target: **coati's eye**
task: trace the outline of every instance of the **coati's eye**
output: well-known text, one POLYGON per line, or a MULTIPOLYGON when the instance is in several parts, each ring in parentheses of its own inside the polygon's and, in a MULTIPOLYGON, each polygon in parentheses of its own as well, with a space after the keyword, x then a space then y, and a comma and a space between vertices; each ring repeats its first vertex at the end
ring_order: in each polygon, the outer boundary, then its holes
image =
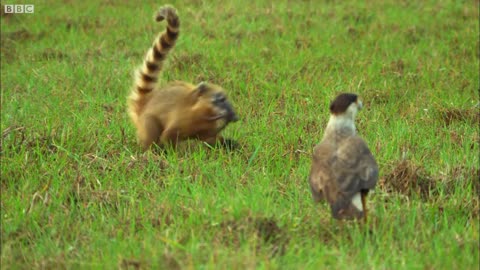
POLYGON ((216 94, 214 97, 213 102, 216 103, 224 103, 226 101, 226 97, 222 94, 216 94))

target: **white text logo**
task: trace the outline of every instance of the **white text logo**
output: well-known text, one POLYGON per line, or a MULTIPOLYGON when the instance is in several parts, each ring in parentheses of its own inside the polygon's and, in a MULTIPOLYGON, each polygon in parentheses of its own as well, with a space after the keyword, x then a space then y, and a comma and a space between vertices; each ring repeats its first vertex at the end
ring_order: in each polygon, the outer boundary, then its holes
POLYGON ((4 13, 34 13, 34 5, 26 4, 24 5, 4 5, 4 13))

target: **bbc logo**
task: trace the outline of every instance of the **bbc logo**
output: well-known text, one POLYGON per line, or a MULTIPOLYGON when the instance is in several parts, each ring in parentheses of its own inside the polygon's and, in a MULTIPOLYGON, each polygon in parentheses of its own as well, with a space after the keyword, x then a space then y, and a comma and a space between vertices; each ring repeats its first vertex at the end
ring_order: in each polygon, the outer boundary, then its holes
POLYGON ((26 4, 24 5, 4 5, 4 13, 34 13, 34 5, 26 4))

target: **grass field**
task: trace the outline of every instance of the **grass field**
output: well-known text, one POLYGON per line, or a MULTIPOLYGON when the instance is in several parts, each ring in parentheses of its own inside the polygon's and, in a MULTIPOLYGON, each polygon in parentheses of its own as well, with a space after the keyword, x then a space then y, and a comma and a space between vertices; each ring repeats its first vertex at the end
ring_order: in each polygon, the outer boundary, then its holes
POLYGON ((181 37, 169 57, 164 80, 211 81, 225 87, 242 121, 228 126, 223 135, 238 140, 243 147, 235 152, 209 148, 196 141, 185 142, 177 151, 142 153, 136 143, 135 132, 126 112, 126 98, 132 86, 132 75, 157 33, 165 26, 153 22, 153 15, 163 1, 29 1, 35 5, 34 14, 1 14, 1 269, 478 269, 479 263, 479 76, 479 1, 223 1, 171 1, 181 16, 181 37), (313 146, 320 141, 328 118, 328 103, 340 92, 358 92, 367 108, 358 115, 357 126, 380 165, 380 179, 376 190, 369 198, 371 235, 364 226, 331 220, 328 206, 312 202, 307 180, 313 146))

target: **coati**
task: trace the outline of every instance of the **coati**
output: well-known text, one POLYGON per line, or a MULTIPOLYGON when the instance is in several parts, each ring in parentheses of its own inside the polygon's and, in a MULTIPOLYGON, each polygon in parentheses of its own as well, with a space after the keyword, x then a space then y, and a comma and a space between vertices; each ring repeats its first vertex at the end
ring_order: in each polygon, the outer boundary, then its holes
POLYGON ((143 149, 147 150, 154 144, 161 146, 169 144, 175 146, 178 142, 188 139, 199 139, 211 145, 219 143, 224 146, 231 148, 236 146, 236 142, 218 135, 230 122, 234 122, 239 119, 228 99, 223 88, 214 84, 203 82, 196 85, 181 81, 174 81, 161 86, 158 82, 160 73, 167 55, 176 42, 179 34, 180 20, 174 7, 167 5, 160 8, 155 18, 158 23, 166 19, 167 24, 166 28, 157 38, 147 53, 142 66, 137 71, 134 87, 128 99, 128 106, 129 114, 137 130, 138 141, 143 149))

